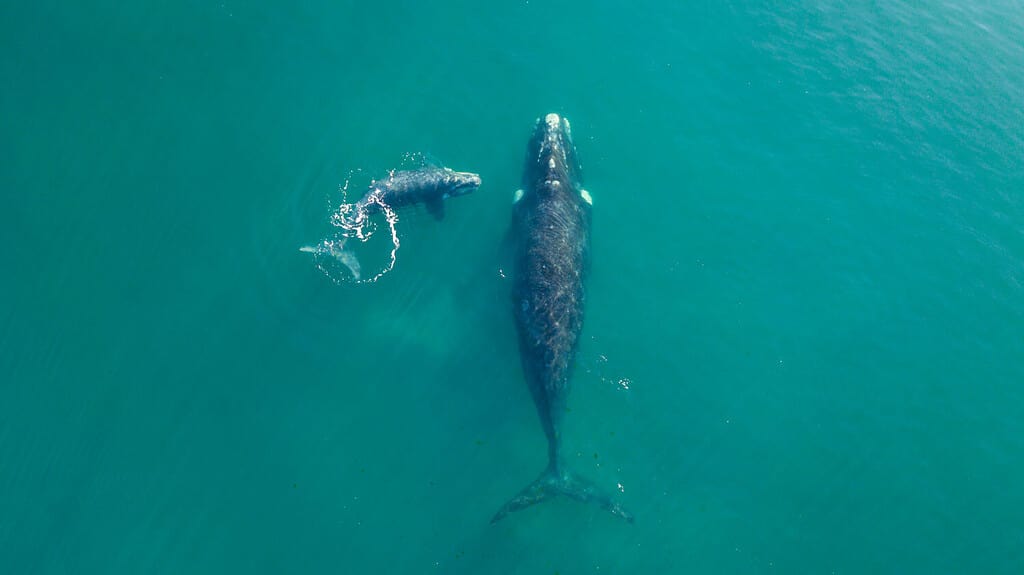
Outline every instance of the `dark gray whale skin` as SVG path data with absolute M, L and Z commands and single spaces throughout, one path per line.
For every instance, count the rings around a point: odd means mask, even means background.
M 480 175 L 473 173 L 455 171 L 449 168 L 433 167 L 426 167 L 414 170 L 394 171 L 385 179 L 372 182 L 366 195 L 355 204 L 354 216 L 358 218 L 380 211 L 380 203 L 386 204 L 390 208 L 399 208 L 415 204 L 424 204 L 430 213 L 438 219 L 443 218 L 443 201 L 451 197 L 467 194 L 477 189 L 481 183 Z
M 564 495 L 580 501 L 595 503 L 632 523 L 633 517 L 609 496 L 587 481 L 569 472 L 565 467 L 561 451 L 561 426 L 569 393 L 573 366 L 583 324 L 585 292 L 584 286 L 589 260 L 591 209 L 591 196 L 582 188 L 580 168 L 571 138 L 569 122 L 556 114 L 549 114 L 538 121 L 528 146 L 521 191 L 517 192 L 513 210 L 512 235 L 515 241 L 515 259 L 513 285 L 513 305 L 523 371 L 548 442 L 548 466 L 538 478 L 509 501 L 494 515 L 492 524 L 507 515 L 556 495 Z

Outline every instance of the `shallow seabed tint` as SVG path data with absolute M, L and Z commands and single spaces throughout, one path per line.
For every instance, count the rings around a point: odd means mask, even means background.
M 929 573 L 1021 573 L 1024 553 L 1024 17 L 1020 3 L 802 2 L 303 2 L 9 3 L 0 9 L 0 191 L 0 564 L 4 573 Z M 550 110 L 569 117 L 594 203 L 593 261 L 586 322 L 565 434 L 571 467 L 617 494 L 637 518 L 635 526 L 574 502 L 556 500 L 488 525 L 494 511 L 544 467 L 544 439 L 520 371 L 501 247 L 532 121 Z M 298 247 L 325 238 L 340 186 L 354 169 L 378 177 L 414 151 L 484 176 L 480 191 L 451 201 L 441 224 L 421 210 L 402 212 L 398 266 L 374 286 L 334 285 Z

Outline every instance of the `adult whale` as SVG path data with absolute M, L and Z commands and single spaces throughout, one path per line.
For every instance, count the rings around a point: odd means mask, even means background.
M 538 120 L 528 147 L 523 177 L 523 188 L 515 193 L 512 230 L 516 245 L 513 290 L 513 301 L 522 367 L 548 442 L 548 466 L 540 476 L 505 504 L 492 518 L 492 524 L 508 514 L 557 495 L 564 495 L 580 501 L 594 503 L 632 523 L 634 517 L 607 494 L 584 479 L 569 472 L 565 467 L 561 451 L 561 426 L 570 389 L 570 377 L 583 323 L 584 283 L 588 262 L 592 198 L 581 186 L 581 175 L 568 121 L 553 113 Z

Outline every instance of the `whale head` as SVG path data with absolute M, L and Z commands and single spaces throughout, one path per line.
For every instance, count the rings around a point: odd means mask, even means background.
M 550 113 L 538 119 L 528 149 L 523 186 L 527 190 L 536 190 L 541 193 L 574 193 L 580 184 L 581 172 L 572 138 L 570 125 L 568 120 L 555 113 Z
M 455 171 L 449 168 L 444 168 L 443 181 L 446 197 L 453 197 L 467 194 L 476 190 L 481 184 L 481 179 L 479 175 L 471 172 L 461 172 Z

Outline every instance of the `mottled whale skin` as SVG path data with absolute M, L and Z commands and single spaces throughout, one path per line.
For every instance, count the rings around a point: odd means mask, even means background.
M 477 189 L 481 184 L 481 177 L 475 173 L 455 171 L 449 168 L 433 167 L 424 167 L 414 170 L 394 171 L 385 179 L 372 182 L 366 195 L 355 204 L 353 214 L 357 219 L 381 210 L 380 204 L 386 205 L 390 208 L 399 208 L 416 204 L 423 204 L 434 217 L 442 220 L 444 213 L 443 201 L 449 198 L 467 194 Z
M 580 168 L 573 145 L 568 121 L 553 113 L 539 119 L 528 146 L 521 190 L 517 191 L 514 199 L 512 233 L 515 243 L 515 259 L 513 285 L 513 304 L 522 368 L 548 442 L 548 466 L 540 476 L 504 505 L 493 517 L 492 524 L 508 514 L 557 495 L 564 495 L 580 501 L 594 503 L 632 523 L 634 517 L 603 491 L 566 469 L 561 452 L 561 428 L 570 389 L 571 376 L 584 319 L 585 280 L 588 268 L 592 201 L 589 193 L 582 189 Z

